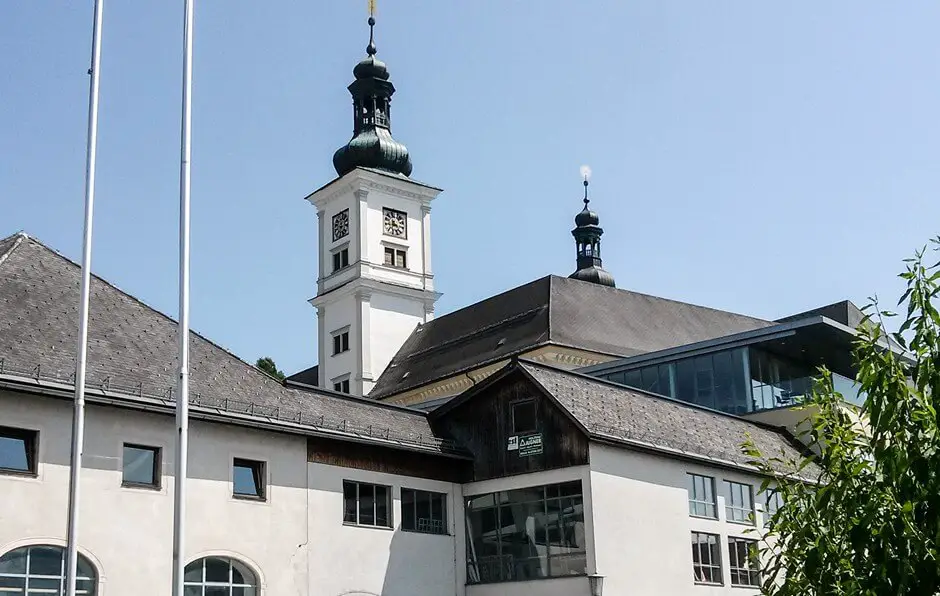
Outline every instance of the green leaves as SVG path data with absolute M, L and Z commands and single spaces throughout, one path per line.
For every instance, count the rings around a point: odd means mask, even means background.
M 781 473 L 781 460 L 759 452 L 748 437 L 741 449 L 766 478 L 761 491 L 776 487 L 784 502 L 770 518 L 761 545 L 763 579 L 762 594 L 773 596 L 885 595 L 930 596 L 940 595 L 940 399 L 940 311 L 935 304 L 940 291 L 940 267 L 924 265 L 926 247 L 905 261 L 905 270 L 900 276 L 908 285 L 898 304 L 906 314 L 896 333 L 886 333 L 886 321 L 897 314 L 879 308 L 878 300 L 873 298 L 859 327 L 853 355 L 858 369 L 857 380 L 867 398 L 860 412 L 844 402 L 834 390 L 830 374 L 823 368 L 813 395 L 805 405 L 809 424 L 803 440 L 821 456 L 788 463 L 788 468 Z M 804 478 L 808 469 L 819 469 L 818 478 Z M 940 236 L 930 242 L 933 253 L 940 249 Z M 818 468 L 807 467 L 814 460 Z
M 285 379 L 285 375 L 282 371 L 278 369 L 272 358 L 268 357 L 261 357 L 256 362 L 256 367 L 279 380 L 283 381 Z

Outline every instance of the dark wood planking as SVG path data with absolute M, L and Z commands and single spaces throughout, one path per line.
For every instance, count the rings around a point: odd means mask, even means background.
M 474 456 L 473 469 L 473 481 L 587 464 L 589 460 L 589 440 L 571 419 L 527 377 L 519 370 L 493 383 L 433 423 L 437 431 L 454 439 Z M 534 397 L 537 403 L 538 432 L 542 433 L 543 451 L 541 455 L 520 456 L 518 451 L 507 451 L 507 444 L 512 433 L 511 403 Z
M 471 473 L 471 463 L 467 461 L 361 443 L 314 437 L 308 437 L 307 446 L 307 458 L 308 462 L 325 464 L 391 474 L 417 477 L 459 483 L 469 481 Z

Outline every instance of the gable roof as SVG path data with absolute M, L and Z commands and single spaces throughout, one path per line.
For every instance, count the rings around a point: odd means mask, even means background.
M 553 344 L 621 357 L 659 350 L 772 325 L 770 321 L 558 276 L 547 276 L 417 326 L 377 381 L 369 397 L 381 398 L 516 355 L 547 344 Z
M 581 374 L 526 360 L 518 360 L 506 366 L 503 370 L 430 414 L 432 420 L 445 415 L 515 370 L 520 370 L 525 374 L 594 440 L 618 443 L 626 446 L 753 471 L 749 457 L 742 452 L 741 446 L 748 434 L 758 449 L 767 457 L 797 458 L 806 450 L 784 429 L 763 424 Z M 803 471 L 813 478 L 817 470 L 814 463 Z M 781 473 L 790 471 L 780 467 Z
M 349 437 L 447 451 L 452 446 L 434 437 L 424 412 L 327 391 L 290 388 L 195 332 L 191 334 L 190 399 L 193 405 L 239 415 L 239 420 L 246 413 L 345 435 Z M 73 384 L 77 343 L 80 266 L 23 233 L 0 240 L 0 379 Z M 170 397 L 177 378 L 177 322 L 98 277 L 92 275 L 89 325 L 87 387 L 127 398 L 144 395 Z

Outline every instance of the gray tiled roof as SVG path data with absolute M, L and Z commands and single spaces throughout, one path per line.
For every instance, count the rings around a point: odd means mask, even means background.
M 407 340 L 377 381 L 369 397 L 381 398 L 495 361 L 525 352 L 544 344 L 562 345 L 620 357 L 655 351 L 769 326 L 773 323 L 756 318 L 563 277 L 547 276 L 420 325 Z
M 73 379 L 77 338 L 80 266 L 22 233 L 0 240 L 0 372 L 29 371 L 44 379 Z M 367 430 L 368 435 L 393 437 L 402 442 L 425 446 L 437 444 L 424 413 L 322 390 L 314 391 L 291 389 L 197 333 L 191 333 L 191 400 L 197 404 L 223 407 L 252 404 L 262 411 L 275 411 L 285 418 L 300 413 L 305 421 L 318 420 L 328 426 Z M 88 350 L 88 386 L 120 387 L 128 393 L 168 394 L 177 377 L 177 322 L 99 278 L 92 278 Z
M 786 431 L 612 383 L 595 378 L 526 361 L 520 361 L 519 365 L 549 394 L 554 397 L 593 437 L 624 442 L 657 450 L 724 463 L 738 467 L 748 467 L 749 457 L 742 453 L 741 446 L 748 433 L 764 456 L 798 458 L 802 449 Z M 816 468 L 812 464 L 803 473 L 815 477 Z

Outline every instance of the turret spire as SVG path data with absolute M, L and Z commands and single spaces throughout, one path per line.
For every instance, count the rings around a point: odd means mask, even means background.
M 576 228 L 571 231 L 576 241 L 577 253 L 577 270 L 568 277 L 611 287 L 616 287 L 614 277 L 602 267 L 600 241 L 604 231 L 599 225 L 599 216 L 589 208 L 590 200 L 588 194 L 589 180 L 592 172 L 588 166 L 582 166 L 581 173 L 583 178 L 584 194 L 583 200 L 584 208 L 575 218 Z
M 367 57 L 358 63 L 353 71 L 355 80 L 348 88 L 353 98 L 354 112 L 354 128 L 352 140 L 335 152 L 333 162 L 338 175 L 342 176 L 357 167 L 370 167 L 408 176 L 412 173 L 412 163 L 406 147 L 391 137 L 390 101 L 395 89 L 389 78 L 388 70 L 384 62 L 376 58 L 377 49 L 375 43 L 375 1 L 370 1 L 368 22 L 370 30 L 369 44 L 366 49 Z

